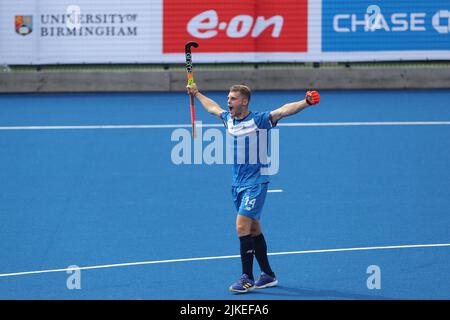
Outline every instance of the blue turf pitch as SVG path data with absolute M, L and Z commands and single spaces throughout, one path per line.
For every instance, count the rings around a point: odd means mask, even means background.
M 70 94 L 0 95 L 0 275 L 19 272 L 64 269 L 71 265 L 82 267 L 173 259 L 230 256 L 239 254 L 239 244 L 235 232 L 235 214 L 230 192 L 231 168 L 226 165 L 173 165 L 171 158 L 173 128 L 100 129 L 96 128 L 32 130 L 29 126 L 167 125 L 190 124 L 188 101 L 185 93 L 143 94 Z M 262 218 L 263 229 L 271 253 L 328 249 L 450 243 L 450 124 L 398 125 L 280 126 L 280 165 L 278 174 L 271 178 L 270 189 L 280 189 L 284 192 L 268 194 Z M 310 252 L 271 256 L 270 260 L 279 278 L 279 287 L 253 292 L 245 296 L 228 293 L 227 287 L 240 275 L 240 258 L 211 259 L 128 266 L 114 266 L 81 271 L 81 289 L 69 290 L 66 285 L 69 274 L 64 271 L 0 277 L 0 299 L 450 299 L 450 246 L 326 252 Z M 433 103 L 427 103 L 428 91 L 323 91 L 321 104 L 288 119 L 283 119 L 281 123 L 450 122 L 450 91 L 436 89 L 433 93 Z M 271 110 L 287 102 L 302 99 L 301 92 L 280 91 L 276 92 L 255 92 L 251 104 L 256 111 Z M 381 271 L 381 289 L 367 289 L 367 268 L 372 265 L 379 266 Z M 221 124 L 219 120 L 207 114 L 197 102 L 197 119 L 206 124 Z M 227 92 L 206 93 L 225 107 Z M 19 130 L 5 130 L 14 125 Z M 259 271 L 255 260 L 255 276 Z

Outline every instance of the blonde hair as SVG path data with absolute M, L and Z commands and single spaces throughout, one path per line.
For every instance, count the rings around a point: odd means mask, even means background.
M 238 92 L 248 100 L 248 105 L 250 102 L 251 94 L 251 90 L 248 86 L 244 85 L 234 85 L 230 87 L 230 92 Z

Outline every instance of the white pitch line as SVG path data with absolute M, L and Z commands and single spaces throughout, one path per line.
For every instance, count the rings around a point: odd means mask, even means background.
M 186 128 L 190 128 L 193 126 L 190 124 L 161 124 L 153 125 L 149 124 L 145 125 L 78 125 L 56 126 L 1 126 L 0 130 L 10 131 L 17 130 L 78 130 L 111 129 L 165 129 Z M 203 124 L 202 127 L 223 127 L 223 124 Z
M 0 274 L 0 277 L 9 277 L 25 275 L 38 274 L 61 272 L 66 272 L 76 270 L 87 270 L 108 268 L 156 264 L 169 263 L 184 262 L 225 259 L 240 258 L 240 255 L 230 255 L 228 256 L 216 256 L 208 257 L 188 258 L 164 260 L 160 260 L 139 262 L 126 263 L 90 266 L 75 268 L 71 268 L 55 269 L 21 272 Z M 279 255 L 300 254 L 323 253 L 337 252 L 354 251 L 380 250 L 397 249 L 418 248 L 441 247 L 449 247 L 450 243 L 443 243 L 439 244 L 427 244 L 405 245 L 385 246 L 363 247 L 348 248 L 328 249 L 298 251 L 282 252 L 268 253 L 268 255 Z
M 82 130 L 105 129 L 157 129 L 164 128 L 184 128 L 182 127 L 190 128 L 192 125 L 186 125 L 182 124 L 178 125 L 168 124 L 170 125 L 82 125 L 60 126 L 6 126 L 0 127 L 0 130 Z
M 450 125 L 450 121 L 418 121 L 416 122 L 412 121 L 407 122 L 332 122 L 310 123 L 281 123 L 277 126 L 286 126 L 290 127 L 303 126 L 394 126 L 398 125 L 402 126 L 419 125 Z
M 353 251 L 358 251 L 375 250 L 398 249 L 416 248 L 439 247 L 449 247 L 450 243 L 445 243 L 441 244 L 429 244 L 407 245 L 386 246 L 364 247 L 347 248 L 333 249 L 322 249 L 318 250 L 298 251 L 282 252 L 274 253 L 270 253 L 267 255 L 284 255 L 293 254 L 316 253 L 338 252 Z
M 153 125 L 149 124 L 145 125 L 68 125 L 64 126 L 60 125 L 56 126 L 0 126 L 0 131 L 31 130 L 87 130 L 116 129 L 166 129 L 187 128 L 191 128 L 191 124 L 157 124 Z M 314 126 L 312 127 L 333 126 L 393 126 L 430 125 L 450 125 L 450 121 L 431 121 L 425 122 L 420 122 L 327 122 L 305 123 L 281 123 L 277 126 L 284 127 L 307 127 Z M 205 128 L 209 127 L 223 127 L 223 124 L 203 124 L 200 126 Z
M 269 193 L 280 193 L 284 191 L 281 189 L 272 189 L 267 191 Z

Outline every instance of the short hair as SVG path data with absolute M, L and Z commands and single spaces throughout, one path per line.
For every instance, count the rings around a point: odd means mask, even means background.
M 248 86 L 244 85 L 234 85 L 230 87 L 230 92 L 238 92 L 248 100 L 248 105 L 250 102 L 251 94 L 251 90 Z

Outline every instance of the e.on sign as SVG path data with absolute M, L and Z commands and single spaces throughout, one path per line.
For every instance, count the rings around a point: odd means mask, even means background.
M 178 53 L 183 52 L 185 43 L 189 41 L 199 41 L 201 45 L 196 52 L 291 52 L 307 52 L 307 0 L 255 0 L 245 1 L 227 0 L 211 1 L 193 0 L 188 2 L 177 0 L 164 0 L 163 27 L 163 53 Z

